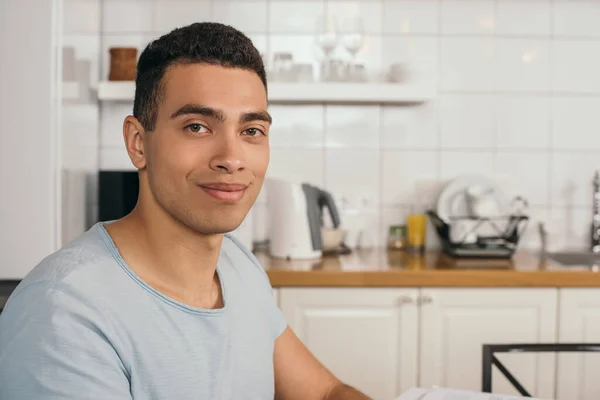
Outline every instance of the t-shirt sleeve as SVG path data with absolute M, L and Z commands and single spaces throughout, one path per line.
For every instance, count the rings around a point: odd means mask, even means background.
M 24 288 L 11 299 L 0 317 L 0 398 L 15 400 L 83 399 L 98 400 L 102 399 L 131 400 L 128 374 L 110 338 L 109 327 L 101 312 L 91 305 L 88 300 L 66 285 L 46 283 L 36 283 Z
M 287 327 L 288 324 L 286 319 L 276 303 L 272 288 L 269 282 L 267 276 L 267 284 L 269 288 L 269 300 L 270 298 L 268 309 L 269 314 L 269 318 L 271 322 L 271 328 L 273 333 L 274 339 L 277 339 L 284 331 Z
M 286 319 L 276 303 L 272 288 L 267 274 L 254 254 L 250 251 L 240 242 L 233 236 L 227 235 L 239 249 L 249 258 L 259 271 L 261 275 L 261 286 L 264 290 L 267 299 L 267 310 L 270 327 L 274 339 L 277 339 L 284 331 L 287 328 L 288 324 Z
M 274 339 L 277 339 L 285 330 L 288 324 L 286 319 L 276 303 L 274 294 L 268 276 L 254 255 L 250 253 L 253 261 L 259 269 L 263 276 L 263 281 L 267 299 L 267 311 L 271 329 Z

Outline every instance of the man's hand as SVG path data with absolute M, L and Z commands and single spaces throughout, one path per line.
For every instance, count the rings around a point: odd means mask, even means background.
M 347 385 L 340 383 L 332 388 L 325 398 L 327 400 L 371 400 L 367 396 L 361 393 L 355 389 Z
M 288 326 L 275 343 L 274 357 L 275 379 L 275 399 L 280 400 L 335 400 L 339 399 L 350 400 L 369 400 L 369 398 L 358 391 L 342 383 L 315 358 L 293 332 Z

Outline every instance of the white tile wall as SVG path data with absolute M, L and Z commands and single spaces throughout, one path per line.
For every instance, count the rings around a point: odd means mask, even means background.
M 74 168 L 113 167 L 132 168 L 122 144 L 121 124 L 132 105 L 99 104 L 93 100 L 94 84 L 108 76 L 108 47 L 129 44 L 142 49 L 149 40 L 177 26 L 194 21 L 219 21 L 234 25 L 248 34 L 268 60 L 275 51 L 291 51 L 296 61 L 313 63 L 316 69 L 320 55 L 314 36 L 329 16 L 343 30 L 354 16 L 361 15 L 365 43 L 357 58 L 369 66 L 372 79 L 380 79 L 382 71 L 393 62 L 408 62 L 409 77 L 433 79 L 439 96 L 428 104 L 404 106 L 274 105 L 270 110 L 275 120 L 271 133 L 272 154 L 269 174 L 310 182 L 329 188 L 340 202 L 344 224 L 351 230 L 349 240 L 356 245 L 384 244 L 389 223 L 401 223 L 417 201 L 431 204 L 441 184 L 459 174 L 480 174 L 508 182 L 508 195 L 524 195 L 530 200 L 532 221 L 521 245 L 534 248 L 539 246 L 536 222 L 547 222 L 553 247 L 586 246 L 591 209 L 591 180 L 595 169 L 600 167 L 600 116 L 600 3 L 595 0 L 153 0 L 65 0 L 65 45 L 75 47 L 79 80 L 92 84 L 80 101 L 88 108 L 68 123 L 64 156 L 67 164 Z M 255 238 L 264 239 L 267 233 L 263 222 L 268 211 L 264 193 L 255 206 Z M 335 54 L 348 57 L 342 46 Z
M 435 34 L 439 32 L 439 2 L 435 0 L 383 0 L 383 30 L 385 33 L 398 34 Z
M 443 34 L 489 34 L 495 32 L 495 5 L 493 0 L 481 0 L 477 1 L 469 0 L 452 0 L 450 1 L 441 1 L 440 30 Z
M 268 32 L 275 33 L 292 33 L 296 34 L 301 33 L 314 33 L 320 30 L 323 25 L 323 18 L 325 14 L 325 2 L 322 0 L 271 0 L 269 10 L 268 22 L 269 20 Z
M 130 33 L 149 32 L 153 30 L 154 12 L 153 4 L 147 1 L 139 0 L 123 0 L 119 1 L 102 1 L 102 31 L 106 34 L 115 34 Z M 176 3 L 172 1 L 169 3 Z
M 517 149 L 540 149 L 547 150 L 550 145 L 550 97 L 538 95 L 531 96 L 509 95 L 496 97 L 496 115 L 497 121 L 496 130 L 496 144 L 499 149 L 504 149 L 508 148 Z
M 268 2 L 265 0 L 223 0 L 212 3 L 212 20 L 233 26 L 247 33 L 266 33 L 268 25 Z M 200 2 L 198 4 L 208 4 Z
M 440 42 L 440 81 L 442 91 L 470 91 L 489 92 L 493 90 L 494 86 L 494 72 L 496 64 L 494 46 L 495 41 L 493 37 L 466 37 L 442 36 Z
M 96 34 L 100 32 L 100 27 L 101 19 L 97 17 L 100 15 L 100 1 L 80 0 L 65 0 L 63 6 L 64 10 L 64 14 L 63 18 L 64 22 L 64 28 L 65 32 L 76 33 Z
M 550 158 L 548 152 L 514 151 L 500 151 L 496 156 L 496 167 L 495 169 L 497 177 L 502 180 L 509 180 L 511 184 L 512 193 L 508 193 L 511 198 L 517 196 L 522 196 L 528 199 L 530 205 L 535 206 L 547 206 L 549 197 L 549 176 Z
M 441 146 L 447 148 L 490 148 L 494 145 L 495 129 L 495 121 L 494 117 L 495 107 L 495 97 L 488 95 L 445 95 L 439 99 L 440 115 L 441 141 Z
M 379 149 L 379 144 L 380 108 L 377 106 L 341 106 L 332 105 L 326 107 L 326 113 L 325 117 L 326 125 L 326 136 L 325 145 L 330 148 Z
M 531 93 L 534 92 L 542 92 L 547 93 L 550 88 L 550 64 L 549 45 L 548 41 L 539 39 L 527 39 L 497 38 L 494 44 L 495 48 L 495 65 L 494 82 L 496 91 L 521 92 Z
M 552 14 L 553 20 L 553 33 L 557 36 L 600 37 L 600 26 L 598 22 L 600 19 L 600 4 L 596 1 L 562 1 L 555 1 Z
M 372 205 L 379 205 L 380 181 L 380 154 L 379 150 L 364 149 L 327 149 L 325 155 L 325 186 L 339 198 L 345 197 L 352 204 L 362 204 L 363 200 Z
M 522 1 L 520 0 L 499 0 L 496 4 L 496 33 L 500 35 L 511 35 L 519 36 L 523 35 L 544 36 L 548 36 L 551 32 L 551 23 L 552 19 L 551 14 L 552 8 L 549 0 Z
M 381 107 L 381 147 L 387 149 L 431 149 L 439 147 L 439 126 L 438 105 L 434 102 L 423 105 L 415 106 L 387 106 Z
M 313 65 L 313 75 L 317 73 L 318 65 L 316 61 L 315 56 L 318 50 L 313 36 L 308 34 L 289 34 L 285 35 L 279 34 L 274 34 L 269 36 L 268 41 L 268 47 L 271 59 L 275 53 L 289 53 L 292 55 L 294 62 L 301 63 L 308 63 Z
M 268 172 L 269 177 L 288 179 L 294 181 L 300 182 L 304 181 L 316 185 L 323 186 L 325 181 L 324 172 L 324 151 L 321 149 L 280 149 L 276 148 L 271 150 L 270 161 Z
M 591 216 L 592 198 L 592 183 L 593 173 L 589 172 L 600 168 L 600 162 L 597 152 L 575 152 L 555 151 L 552 155 L 552 160 L 550 168 L 551 174 L 551 187 L 550 200 L 552 205 L 569 207 L 578 206 L 584 206 L 589 208 Z
M 208 21 L 213 20 L 212 8 L 212 4 L 209 2 L 182 0 L 171 0 L 167 2 L 163 1 L 156 2 L 154 9 L 152 30 L 160 32 L 168 32 L 174 28 L 184 26 L 195 22 Z M 223 7 L 231 6 L 228 1 L 215 3 L 224 5 L 217 9 L 222 12 Z M 153 8 L 145 6 L 144 8 L 152 10 Z
M 418 81 L 431 80 L 437 81 L 438 65 L 439 41 L 437 37 L 422 37 L 391 35 L 383 38 L 382 45 L 383 50 L 382 57 L 382 66 L 385 67 L 395 63 L 403 63 L 410 67 L 407 73 L 407 79 L 418 80 Z
M 269 141 L 271 148 L 310 148 L 321 149 L 324 142 L 325 128 L 323 123 L 325 108 L 320 105 L 270 105 L 269 111 L 274 121 L 270 129 L 269 136 Z
M 377 1 L 337 0 L 328 0 L 325 5 L 327 18 L 335 18 L 340 31 L 344 33 L 353 33 L 357 25 L 363 33 L 374 34 L 381 33 L 382 29 L 382 2 Z M 360 24 L 356 25 L 355 20 L 360 17 L 362 20 Z
M 600 98 L 596 97 L 557 97 L 552 99 L 552 147 L 557 150 L 600 150 L 600 135 L 593 133 L 600 132 Z
M 381 201 L 384 206 L 408 206 L 420 202 L 417 182 L 427 180 L 436 180 L 438 176 L 438 165 L 439 159 L 437 151 L 431 150 L 418 151 L 418 150 L 387 150 L 382 153 L 382 197 Z
M 590 40 L 562 39 L 558 39 L 551 42 L 551 59 L 552 67 L 551 74 L 552 89 L 556 92 L 563 92 L 575 94 L 593 93 L 597 94 L 600 93 L 600 75 L 597 73 L 600 68 L 600 64 L 599 41 Z
M 493 151 L 489 150 L 443 150 L 440 156 L 440 177 L 444 180 L 449 180 L 459 175 L 479 175 L 491 178 L 494 174 L 494 159 L 495 155 Z
M 323 169 L 323 149 L 317 149 L 312 150 L 306 149 L 273 149 L 271 152 L 271 158 L 268 171 L 268 176 L 275 178 L 280 178 L 287 179 L 298 182 L 306 182 L 315 185 L 323 186 L 324 182 Z

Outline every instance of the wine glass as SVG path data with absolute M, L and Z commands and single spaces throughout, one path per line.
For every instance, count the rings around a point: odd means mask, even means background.
M 339 42 L 338 29 L 336 18 L 332 16 L 325 16 L 317 18 L 316 35 L 316 42 L 321 51 L 323 56 L 322 61 L 321 71 L 327 81 L 331 75 L 331 55 L 336 48 Z
M 343 45 L 351 56 L 352 64 L 356 63 L 357 54 L 361 49 L 363 45 L 364 31 L 363 21 L 361 17 L 357 15 L 344 18 L 342 22 L 342 30 L 344 33 L 342 40 Z

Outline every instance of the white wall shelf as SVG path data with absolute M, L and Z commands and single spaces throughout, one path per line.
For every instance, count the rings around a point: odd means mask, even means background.
M 436 92 L 435 84 L 428 85 L 412 83 L 403 84 L 387 83 L 376 84 L 370 83 L 285 83 L 275 82 L 269 84 L 269 102 L 274 103 L 377 103 L 383 104 L 414 103 L 422 103 L 434 99 Z M 135 88 L 134 82 L 100 82 L 98 86 L 98 99 L 102 101 L 132 101 L 134 96 Z

